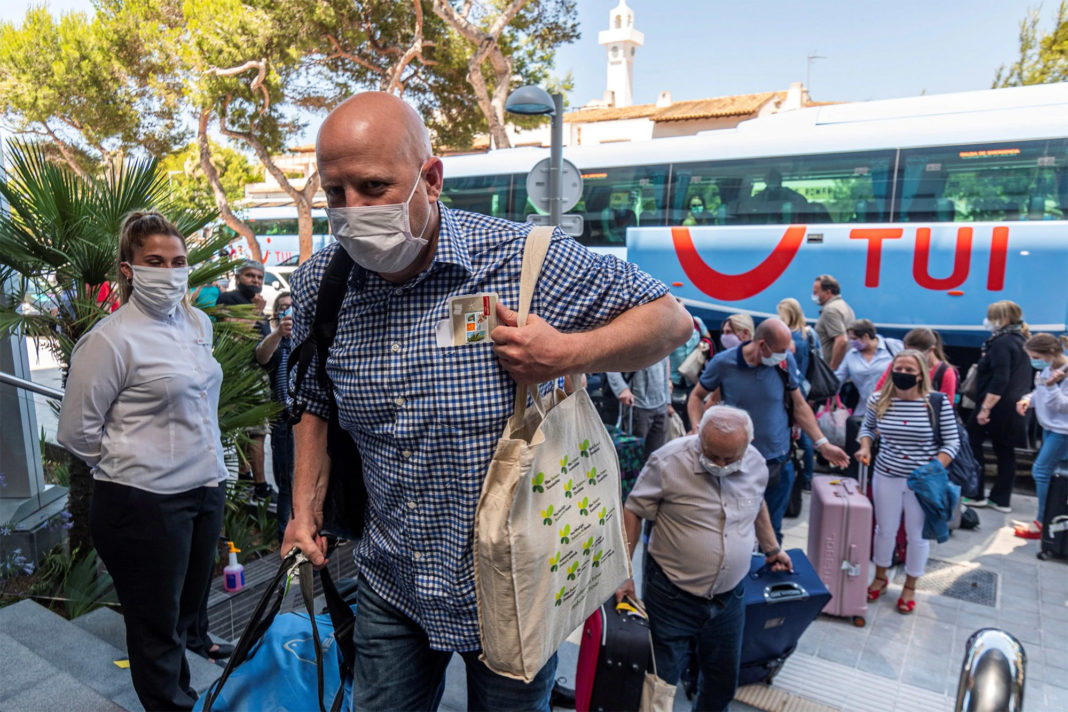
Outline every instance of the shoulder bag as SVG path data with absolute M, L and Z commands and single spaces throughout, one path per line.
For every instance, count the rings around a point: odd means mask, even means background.
M 495 673 L 530 682 L 567 637 L 632 574 L 623 532 L 619 468 L 612 442 L 584 388 L 567 395 L 558 389 L 543 397 L 536 386 L 517 385 L 514 415 L 508 420 L 488 470 L 476 513 L 473 547 L 478 617 L 482 646 L 481 660 Z M 518 324 L 524 325 L 553 229 L 536 227 L 527 238 L 523 259 Z M 528 407 L 528 393 L 534 404 Z

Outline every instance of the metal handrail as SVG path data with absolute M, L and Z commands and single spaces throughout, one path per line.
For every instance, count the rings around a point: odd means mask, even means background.
M 0 371 L 0 383 L 8 385 L 42 395 L 55 400 L 62 400 L 64 396 L 63 391 L 22 379 L 2 371 Z

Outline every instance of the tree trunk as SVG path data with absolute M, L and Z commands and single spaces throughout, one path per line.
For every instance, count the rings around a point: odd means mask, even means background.
M 198 140 L 200 165 L 212 189 L 214 198 L 221 217 L 225 224 L 245 239 L 250 251 L 251 258 L 261 263 L 265 261 L 254 232 L 248 224 L 242 221 L 234 215 L 222 185 L 220 177 L 211 158 L 207 129 L 208 122 L 212 113 L 208 110 L 202 110 L 199 118 L 197 140 Z
M 293 197 L 298 213 L 298 223 L 299 251 L 298 262 L 302 264 L 311 257 L 314 247 L 312 240 L 314 232 L 314 225 L 311 213 L 315 195 L 320 185 L 320 178 L 317 171 L 307 178 L 304 188 Z
M 69 467 L 70 480 L 68 502 L 68 510 L 71 515 L 71 528 L 69 532 L 70 548 L 73 555 L 76 551 L 76 560 L 82 560 L 93 547 L 89 524 L 89 514 L 93 490 L 93 481 L 90 469 L 82 460 L 72 454 L 70 458 Z

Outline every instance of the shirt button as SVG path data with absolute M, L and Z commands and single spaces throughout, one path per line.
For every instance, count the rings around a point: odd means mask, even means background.
M 408 508 L 413 510 L 417 508 L 417 503 L 414 501 L 409 501 L 407 504 Z
M 402 397 L 397 397 L 394 402 L 398 406 L 403 406 L 406 400 Z
M 411 457 L 412 453 L 410 450 L 405 450 L 400 454 L 406 459 Z
M 421 560 L 422 556 L 421 552 L 414 552 L 412 557 L 416 560 Z
M 394 353 L 400 352 L 401 348 L 400 344 L 396 342 L 392 344 L 391 349 Z

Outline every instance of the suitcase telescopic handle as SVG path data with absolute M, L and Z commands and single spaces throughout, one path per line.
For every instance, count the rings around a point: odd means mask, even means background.
M 783 582 L 766 586 L 763 593 L 765 602 L 770 604 L 790 601 L 807 599 L 809 595 L 806 589 L 796 582 Z

